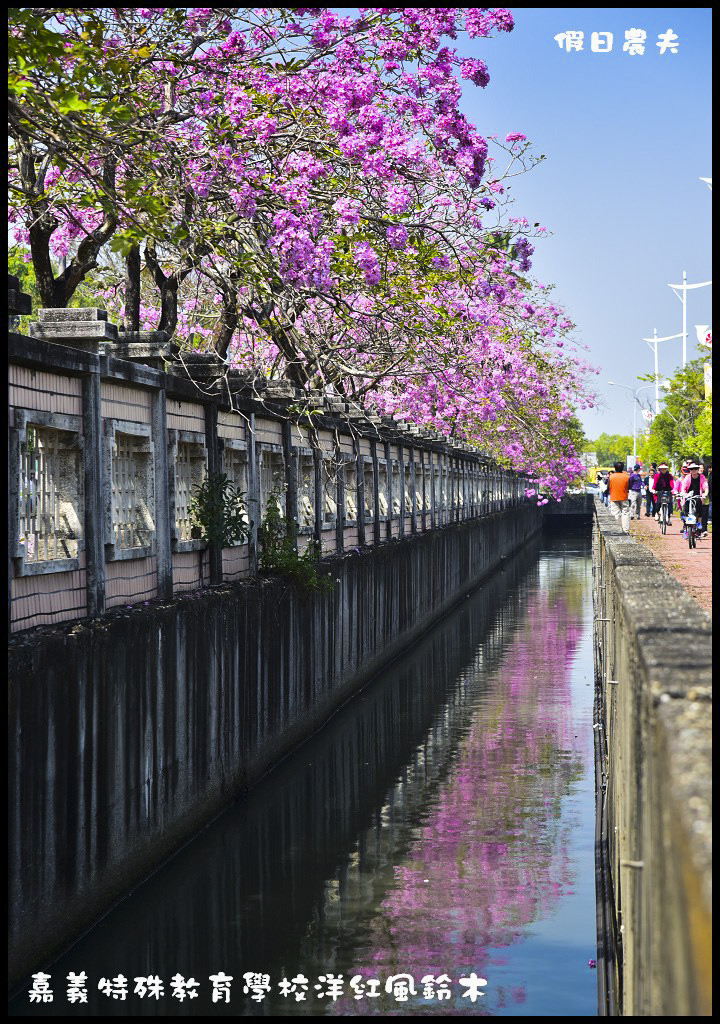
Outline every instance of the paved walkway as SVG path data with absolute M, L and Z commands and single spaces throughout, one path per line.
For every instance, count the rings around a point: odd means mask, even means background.
M 680 532 L 680 520 L 676 513 L 673 517 L 666 534 L 662 535 L 659 524 L 652 518 L 646 518 L 642 513 L 640 519 L 631 521 L 630 530 L 632 536 L 647 546 L 670 574 L 675 577 L 708 614 L 711 615 L 712 593 L 712 532 L 706 538 L 698 541 L 695 549 L 690 550 L 687 539 L 683 538 Z

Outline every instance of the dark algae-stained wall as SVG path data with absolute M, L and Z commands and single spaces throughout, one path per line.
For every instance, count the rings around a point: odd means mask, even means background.
M 607 922 L 604 948 L 598 950 L 598 978 L 614 995 L 617 1016 L 709 1016 L 712 1011 L 711 887 L 712 807 L 712 625 L 709 617 L 645 547 L 621 531 L 619 524 L 598 500 L 595 504 L 593 541 L 595 629 L 596 719 L 601 757 L 597 767 L 602 783 L 599 821 L 604 849 L 603 868 Z
M 529 504 L 323 561 L 334 586 L 329 593 L 299 591 L 281 577 L 261 577 L 176 596 L 171 602 L 121 608 L 94 620 L 27 631 L 12 638 L 9 655 L 10 815 L 10 976 L 15 985 L 43 958 L 60 949 L 297 745 L 322 726 L 334 710 L 540 529 L 541 511 Z

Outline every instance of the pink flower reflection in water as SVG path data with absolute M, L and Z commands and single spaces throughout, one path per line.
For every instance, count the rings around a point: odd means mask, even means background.
M 453 978 L 455 998 L 461 993 L 456 980 L 473 969 L 487 977 L 492 949 L 522 942 L 528 925 L 549 915 L 573 881 L 567 849 L 567 825 L 561 825 L 560 805 L 572 782 L 582 776 L 586 729 L 576 727 L 571 717 L 570 668 L 582 632 L 580 599 L 571 589 L 567 597 L 551 585 L 530 595 L 523 620 L 505 644 L 498 666 L 484 683 L 480 700 L 467 711 L 472 714 L 470 727 L 460 740 L 455 760 L 402 860 L 392 868 L 392 882 L 373 919 L 366 944 L 354 954 L 355 974 L 384 979 L 401 971 L 413 974 L 418 984 L 423 976 L 447 973 Z M 389 996 L 372 1001 L 345 999 L 326 1009 L 335 1016 L 399 1011 Z M 454 1003 L 432 1001 L 422 1005 L 425 1012 L 482 1013 L 488 1009 L 458 1000 Z M 527 999 L 524 986 L 509 990 L 515 1004 Z

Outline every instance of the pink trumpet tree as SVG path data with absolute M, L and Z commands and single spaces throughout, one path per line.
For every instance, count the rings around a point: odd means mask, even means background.
M 505 216 L 504 178 L 534 163 L 523 134 L 508 134 L 504 144 L 484 138 L 460 111 L 463 79 L 485 88 L 490 76 L 482 60 L 463 58 L 452 44 L 462 33 L 472 38 L 512 30 L 513 18 L 505 9 L 365 8 L 346 16 L 328 9 L 32 9 L 14 9 L 10 24 L 11 211 L 18 241 L 28 244 L 44 305 L 65 305 L 88 274 L 101 274 L 110 288 L 107 298 L 130 331 L 150 327 L 217 352 L 229 365 L 289 380 L 301 391 L 318 389 L 483 445 L 496 459 L 533 472 L 557 496 L 581 468 L 575 456 L 572 410 L 593 400 L 585 384 L 588 367 L 562 346 L 571 323 L 527 278 L 532 250 L 530 224 Z M 51 256 L 65 265 L 56 276 Z

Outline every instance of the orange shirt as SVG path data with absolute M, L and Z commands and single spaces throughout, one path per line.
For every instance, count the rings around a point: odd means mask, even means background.
M 625 472 L 614 472 L 609 478 L 609 499 L 613 501 L 619 501 L 628 499 L 629 483 L 629 474 Z

